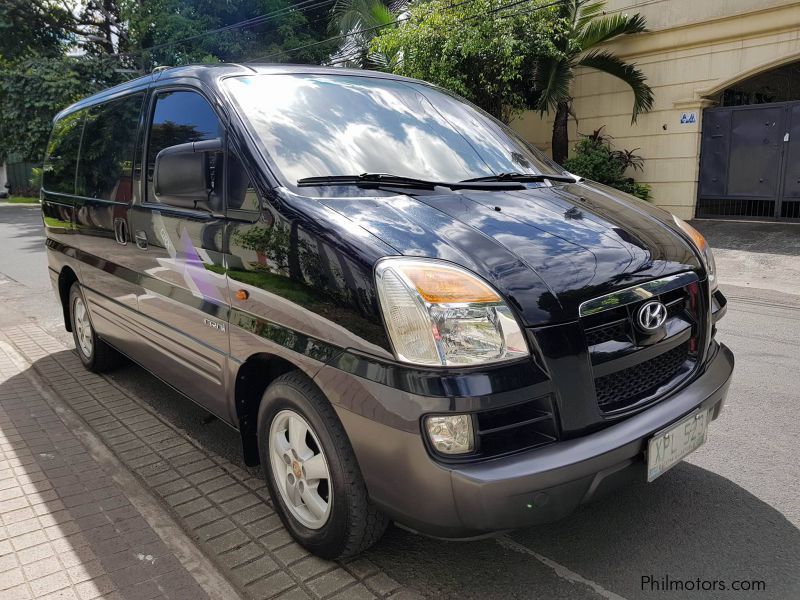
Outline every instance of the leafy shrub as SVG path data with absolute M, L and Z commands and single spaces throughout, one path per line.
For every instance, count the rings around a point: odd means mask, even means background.
M 630 168 L 635 171 L 643 169 L 644 159 L 635 153 L 638 148 L 631 150 L 614 150 L 611 141 L 611 136 L 602 133 L 602 127 L 589 135 L 585 135 L 576 143 L 573 156 L 565 161 L 564 167 L 571 172 L 591 180 L 608 185 L 646 201 L 652 201 L 652 195 L 650 186 L 643 183 L 636 183 L 633 178 L 624 176 L 626 169 Z
M 28 182 L 30 187 L 38 192 L 41 188 L 42 184 L 43 167 L 33 167 L 31 170 L 31 175 Z

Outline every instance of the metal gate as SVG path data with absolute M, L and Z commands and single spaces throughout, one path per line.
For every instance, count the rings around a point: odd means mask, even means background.
M 6 162 L 6 176 L 8 185 L 13 193 L 23 192 L 24 193 L 33 188 L 38 186 L 31 181 L 33 172 L 33 168 L 37 166 L 33 163 L 22 161 L 20 157 L 16 155 L 9 155 Z
M 704 109 L 703 116 L 697 210 L 697 217 L 725 217 L 800 220 L 800 101 L 779 103 Z

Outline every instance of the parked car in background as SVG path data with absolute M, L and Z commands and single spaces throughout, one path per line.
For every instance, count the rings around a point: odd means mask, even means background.
M 246 463 L 262 465 L 277 510 L 290 533 L 310 551 L 327 558 L 354 555 L 378 540 L 390 519 L 416 531 L 445 538 L 471 538 L 557 519 L 632 478 L 653 480 L 705 441 L 709 423 L 722 409 L 734 363 L 731 352 L 713 339 L 727 302 L 718 288 L 713 256 L 703 237 L 689 225 L 652 205 L 570 175 L 493 118 L 449 92 L 418 81 L 377 73 L 313 67 L 216 65 L 172 68 L 89 97 L 57 115 L 44 164 L 42 202 L 51 277 L 84 366 L 100 372 L 127 356 L 239 431 Z

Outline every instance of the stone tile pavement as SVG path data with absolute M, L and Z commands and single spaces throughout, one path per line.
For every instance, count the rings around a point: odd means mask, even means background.
M 4 329 L 0 334 L 0 342 L 5 338 L 31 363 L 34 373 L 80 416 L 127 468 L 169 508 L 173 517 L 236 587 L 248 598 L 328 598 L 347 599 L 391 598 L 395 600 L 418 597 L 414 591 L 402 587 L 368 560 L 360 559 L 339 563 L 322 560 L 311 555 L 291 540 L 269 503 L 269 496 L 263 481 L 198 444 L 163 420 L 133 395 L 106 378 L 84 370 L 77 355 L 37 326 L 26 325 Z
M 124 491 L 92 456 L 78 437 L 70 430 L 0 344 L 0 598 L 7 600 L 34 598 L 51 598 L 88 600 L 99 597 L 122 600 L 161 598 L 202 600 L 209 597 L 127 498 Z

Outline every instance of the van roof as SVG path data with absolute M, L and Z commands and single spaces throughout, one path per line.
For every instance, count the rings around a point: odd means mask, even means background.
M 164 68 L 143 76 L 106 89 L 78 101 L 59 112 L 53 119 L 56 120 L 67 114 L 136 90 L 145 89 L 155 82 L 169 79 L 186 78 L 194 78 L 213 87 L 221 77 L 233 75 L 262 74 L 325 74 L 350 75 L 409 81 L 417 81 L 412 79 L 383 72 L 312 65 L 275 63 L 249 63 L 245 64 L 233 63 L 219 63 L 217 64 L 197 64 Z

